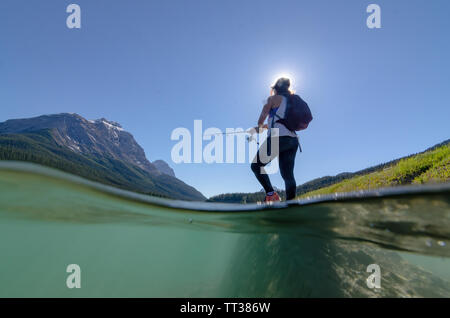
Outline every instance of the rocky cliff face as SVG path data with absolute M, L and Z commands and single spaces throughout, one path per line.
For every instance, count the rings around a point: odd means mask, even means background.
M 61 113 L 63 114 L 45 115 L 33 118 L 23 119 L 13 119 L 0 124 L 0 134 L 10 133 L 21 133 L 41 130 L 44 129 L 52 129 L 55 141 L 60 145 L 68 148 L 75 152 L 83 154 L 91 154 L 101 156 L 107 156 L 133 164 L 149 172 L 157 174 L 161 173 L 156 166 L 148 161 L 143 150 L 131 134 L 123 129 L 120 124 L 103 118 L 95 120 L 87 120 L 76 114 Z
M 120 124 L 103 118 L 95 120 L 88 120 L 76 114 L 61 113 L 63 114 L 47 115 L 25 119 L 15 119 L 0 123 L 0 159 L 9 160 L 21 160 L 30 161 L 55 167 L 103 183 L 135 191 L 153 195 L 186 200 L 198 200 L 202 201 L 206 199 L 200 192 L 175 177 L 175 173 L 166 162 L 159 160 L 152 163 L 147 159 L 143 150 L 131 134 L 123 129 Z
M 151 163 L 161 172 L 168 175 L 175 177 L 175 175 L 174 171 L 165 161 L 161 160 L 157 160 Z

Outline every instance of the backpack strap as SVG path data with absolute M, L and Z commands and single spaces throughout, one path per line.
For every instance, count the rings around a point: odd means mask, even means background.
M 285 117 L 288 111 L 288 105 L 289 105 L 288 101 L 288 97 L 284 95 L 280 95 L 285 98 L 286 101 L 285 112 L 284 111 Z M 276 122 L 279 122 L 282 124 L 284 124 L 279 120 L 285 119 L 280 116 L 276 114 L 276 110 L 273 116 L 278 118 L 279 119 L 275 121 L 275 119 L 274 117 L 273 124 Z M 278 110 L 280 106 L 275 109 Z
M 302 149 L 300 143 L 299 136 L 297 136 L 298 146 L 300 152 L 302 152 Z

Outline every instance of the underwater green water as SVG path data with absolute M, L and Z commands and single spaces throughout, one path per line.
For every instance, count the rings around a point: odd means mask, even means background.
M 140 196 L 97 185 L 69 175 L 33 165 L 2 162 L 0 168 L 0 297 L 450 297 L 450 188 L 448 184 L 394 195 L 378 195 L 344 200 L 275 205 L 267 208 L 255 205 L 246 206 L 187 203 L 157 199 L 145 200 Z M 77 263 L 81 269 L 81 288 L 68 289 L 66 266 Z M 369 288 L 365 280 L 372 274 L 365 270 L 371 264 L 378 264 L 381 270 L 381 288 Z

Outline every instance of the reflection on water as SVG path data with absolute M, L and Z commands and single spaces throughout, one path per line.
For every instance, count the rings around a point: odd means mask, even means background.
M 449 188 L 447 184 L 438 191 L 426 191 L 398 196 L 318 203 L 307 205 L 281 205 L 277 208 L 235 212 L 236 206 L 220 212 L 195 211 L 148 203 L 102 189 L 58 173 L 52 175 L 48 169 L 11 169 L 0 166 L 0 297 L 387 297 L 450 297 L 450 215 Z M 66 288 L 66 265 L 74 263 L 80 265 L 82 272 L 82 289 Z M 369 264 L 379 264 L 381 271 L 381 289 L 368 288 L 366 281 L 370 274 L 366 269 Z M 210 210 L 217 205 L 198 205 L 198 210 Z

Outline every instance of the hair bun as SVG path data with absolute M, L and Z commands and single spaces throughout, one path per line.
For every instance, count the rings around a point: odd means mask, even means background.
M 272 88 L 277 89 L 287 90 L 290 86 L 290 80 L 291 79 L 282 77 L 277 80 L 274 86 L 272 86 Z

